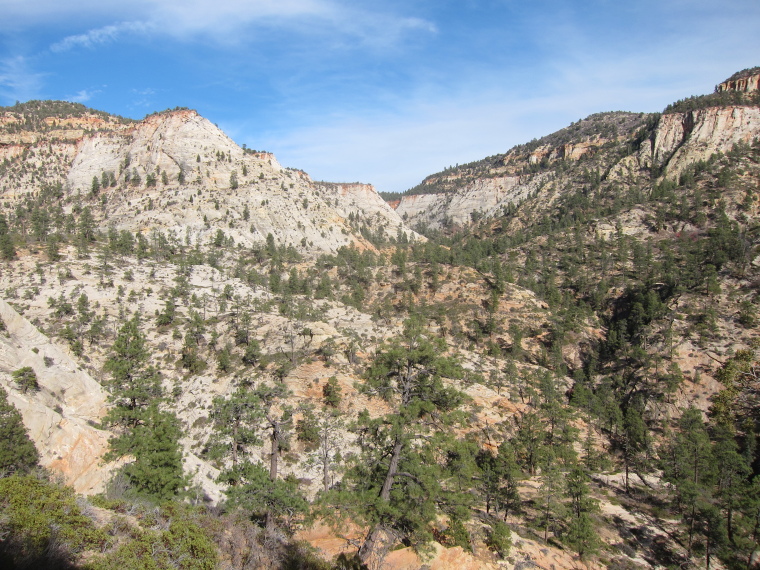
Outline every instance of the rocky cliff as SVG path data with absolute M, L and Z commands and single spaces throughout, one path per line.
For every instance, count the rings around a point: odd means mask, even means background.
M 549 174 L 557 168 L 563 169 L 567 165 L 592 160 L 596 155 L 603 156 L 611 148 L 623 148 L 646 121 L 647 115 L 617 112 L 593 115 L 553 134 L 514 148 L 504 154 L 488 158 L 428 177 L 417 187 L 402 197 L 395 209 L 412 228 L 419 225 L 433 229 L 461 226 L 484 217 L 492 217 L 538 193 L 555 176 Z M 554 198 L 546 195 L 546 204 L 550 206 Z
M 10 402 L 20 411 L 31 438 L 40 452 L 42 465 L 61 475 L 78 493 L 90 493 L 102 492 L 112 466 L 101 463 L 110 433 L 96 427 L 106 411 L 106 395 L 101 385 L 82 369 L 68 354 L 39 331 L 7 303 L 0 298 L 0 317 L 6 328 L 5 334 L 0 334 L 0 384 L 8 393 Z M 32 367 L 37 377 L 40 390 L 21 390 L 12 379 L 12 372 L 24 367 Z
M 658 123 L 653 142 L 649 140 L 642 150 L 643 156 L 647 163 L 650 156 L 653 164 L 667 171 L 667 176 L 676 177 L 686 166 L 697 161 L 708 159 L 712 153 L 729 151 L 737 143 L 750 143 L 760 135 L 760 107 L 739 106 L 737 107 L 714 107 L 681 113 L 672 113 L 663 115 Z
M 496 216 L 512 205 L 516 205 L 531 196 L 535 197 L 535 213 L 545 211 L 554 205 L 558 188 L 574 184 L 586 172 L 597 171 L 601 177 L 627 184 L 636 178 L 648 179 L 651 172 L 674 180 L 693 163 L 706 160 L 715 153 L 726 153 L 739 144 L 749 144 L 760 135 L 760 106 L 752 104 L 709 106 L 681 112 L 668 112 L 661 116 L 616 114 L 619 127 L 612 133 L 604 131 L 611 121 L 594 121 L 592 116 L 582 122 L 596 125 L 597 133 L 568 133 L 569 128 L 531 144 L 516 147 L 505 154 L 487 160 L 488 166 L 468 175 L 469 164 L 454 171 L 431 176 L 415 189 L 426 193 L 404 195 L 396 206 L 396 212 L 414 228 L 419 224 L 434 229 L 464 225 L 472 221 Z M 749 86 L 757 75 L 731 81 L 744 81 Z M 566 140 L 569 134 L 574 140 Z
M 725 81 L 719 84 L 716 88 L 716 92 L 734 91 L 747 92 L 760 90 L 760 68 L 756 67 L 755 68 L 747 69 L 737 73 Z

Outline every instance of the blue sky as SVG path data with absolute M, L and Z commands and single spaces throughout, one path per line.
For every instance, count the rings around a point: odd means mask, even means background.
M 193 107 L 241 144 L 275 153 L 283 165 L 304 169 L 316 180 L 372 182 L 379 190 L 402 191 L 419 183 L 425 176 L 454 164 L 477 160 L 554 131 L 592 113 L 611 110 L 658 111 L 676 99 L 712 91 L 714 85 L 740 69 L 760 65 L 760 3 L 756 0 L 585 0 L 388 0 L 382 2 L 331 0 L 0 0 L 0 106 L 30 99 L 66 99 L 134 119 L 174 106 Z

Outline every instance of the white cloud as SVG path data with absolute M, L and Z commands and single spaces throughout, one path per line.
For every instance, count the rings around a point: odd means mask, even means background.
M 73 35 L 67 37 L 51 46 L 51 50 L 57 52 L 61 52 L 69 50 L 76 47 L 81 47 L 90 48 L 117 40 L 121 35 L 131 33 L 145 33 L 151 30 L 152 25 L 144 22 L 122 22 L 117 24 L 105 26 L 97 29 L 90 30 L 83 34 Z
M 99 89 L 90 90 L 84 89 L 79 91 L 75 95 L 67 97 L 66 99 L 73 102 L 84 103 L 88 101 L 98 94 L 103 91 Z
M 351 38 L 351 45 L 388 46 L 399 40 L 402 34 L 424 31 L 432 34 L 436 27 L 427 20 L 402 15 L 380 5 L 367 9 L 346 0 L 135 0 L 128 2 L 116 2 L 85 0 L 74 2 L 61 2 L 57 0 L 41 0 L 34 2 L 14 0 L 0 0 L 0 11 L 7 10 L 0 29 L 29 27 L 45 23 L 72 24 L 92 27 L 86 32 L 68 36 L 52 45 L 52 51 L 64 51 L 77 47 L 90 48 L 116 40 L 128 34 L 162 34 L 181 40 L 191 40 L 202 36 L 221 44 L 243 44 L 247 39 L 256 38 L 260 29 L 276 29 L 308 35 L 323 35 L 334 39 Z M 106 25 L 92 25 L 98 23 L 110 22 Z

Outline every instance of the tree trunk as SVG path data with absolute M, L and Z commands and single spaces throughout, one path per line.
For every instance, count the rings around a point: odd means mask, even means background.
M 321 454 L 323 474 L 323 488 L 326 493 L 329 489 L 329 466 L 330 460 L 329 435 L 328 426 L 324 424 L 322 436 L 322 447 Z
M 232 446 L 232 458 L 233 468 L 237 466 L 238 462 L 238 435 L 239 425 L 238 421 L 234 420 L 233 423 Z
M 270 481 L 274 483 L 277 479 L 278 469 L 280 430 L 279 422 L 275 421 L 271 423 L 272 430 L 271 441 L 270 470 L 269 475 Z M 275 526 L 275 518 L 270 508 L 266 513 L 266 517 L 265 524 L 268 531 L 274 530 Z
M 391 458 L 382 489 L 379 496 L 385 502 L 389 501 L 391 489 L 397 472 L 403 446 L 403 442 L 397 438 L 395 442 Z M 383 530 L 382 523 L 378 523 L 369 530 L 367 537 L 359 550 L 358 555 L 363 564 L 367 564 L 375 551 L 380 534 Z
M 272 422 L 272 432 L 270 440 L 271 444 L 270 467 L 269 477 L 271 481 L 275 481 L 277 479 L 278 471 L 279 448 L 280 432 L 280 427 L 279 422 Z

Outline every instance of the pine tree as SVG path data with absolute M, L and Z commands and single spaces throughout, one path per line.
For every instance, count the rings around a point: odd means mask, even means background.
M 661 455 L 663 466 L 663 480 L 671 484 L 675 492 L 676 504 L 688 526 L 688 553 L 691 557 L 695 527 L 698 520 L 698 512 L 700 505 L 710 501 L 711 488 L 715 475 L 715 464 L 710 441 L 700 410 L 692 407 L 685 410 L 679 420 L 679 430 L 674 440 L 664 446 Z
M 12 403 L 8 401 L 6 391 L 0 387 L 0 475 L 4 475 L 27 471 L 37 466 L 39 459 L 38 451 L 29 436 L 26 428 L 23 423 L 21 415 Z
M 582 466 L 576 464 L 568 474 L 566 480 L 566 493 L 570 501 L 570 518 L 568 524 L 566 541 L 582 558 L 588 554 L 595 552 L 599 546 L 599 540 L 591 518 L 590 514 L 598 510 L 598 502 L 591 498 L 588 484 L 589 478 Z
M 0 258 L 7 260 L 15 259 L 16 255 L 15 247 L 9 233 L 9 228 L 5 216 L 0 212 Z
M 368 415 L 361 415 L 358 426 L 364 434 L 361 454 L 344 479 L 348 493 L 340 496 L 355 504 L 354 516 L 368 525 L 369 529 L 358 555 L 364 564 L 380 558 L 383 544 L 392 535 L 414 543 L 429 539 L 429 523 L 448 500 L 444 482 L 449 477 L 441 460 L 451 442 L 450 427 L 458 418 L 456 411 L 465 397 L 456 390 L 443 386 L 442 377 L 461 377 L 461 369 L 452 357 L 446 357 L 443 341 L 428 334 L 416 317 L 405 322 L 403 335 L 382 347 L 367 372 L 361 387 L 364 393 L 381 397 L 393 410 L 379 419 L 370 419 Z
M 512 511 L 519 509 L 520 501 L 517 485 L 519 478 L 519 468 L 514 459 L 514 452 L 509 442 L 505 442 L 500 445 L 496 455 L 489 450 L 481 450 L 476 456 L 476 463 L 480 471 L 478 478 L 478 487 L 481 495 L 485 501 L 486 513 L 490 513 L 492 507 L 503 509 L 505 518 Z
M 637 464 L 640 454 L 647 450 L 649 443 L 649 434 L 646 425 L 637 409 L 633 406 L 629 406 L 626 410 L 624 416 L 622 430 L 620 431 L 617 443 L 622 452 L 625 468 L 625 491 L 629 494 L 629 475 L 630 467 Z
M 109 451 L 104 458 L 108 461 L 130 456 L 135 459 L 120 470 L 129 482 L 132 492 L 161 500 L 173 497 L 182 489 L 185 483 L 182 468 L 182 456 L 179 441 L 182 434 L 176 416 L 159 408 L 163 398 L 163 392 L 157 371 L 148 365 L 150 355 L 146 346 L 146 339 L 140 328 L 140 319 L 138 314 L 126 322 L 119 331 L 104 369 L 112 375 L 108 385 L 112 407 L 104 418 L 104 423 L 113 427 L 117 434 L 109 440 Z
M 262 416 L 261 404 L 258 397 L 247 383 L 241 383 L 235 391 L 228 398 L 216 397 L 213 402 L 214 418 L 214 430 L 209 454 L 223 464 L 229 460 L 232 466 L 220 475 L 220 480 L 232 485 L 238 484 L 239 476 L 236 469 L 241 461 L 241 455 L 251 446 L 261 444 L 258 435 L 258 425 Z
M 221 431 L 232 447 L 233 461 L 238 463 L 222 474 L 222 480 L 230 484 L 226 492 L 231 505 L 243 508 L 264 521 L 267 529 L 272 530 L 293 516 L 305 512 L 308 504 L 299 491 L 297 482 L 293 477 L 280 478 L 280 459 L 283 452 L 289 449 L 290 433 L 293 417 L 293 409 L 283 403 L 291 394 L 284 384 L 278 382 L 273 385 L 263 383 L 253 389 L 249 386 L 241 387 L 226 404 L 221 418 L 228 417 L 231 423 L 230 428 Z M 246 443 L 252 446 L 260 434 L 266 434 L 270 445 L 269 470 L 261 463 L 237 457 L 239 445 Z
M 565 520 L 566 509 L 562 499 L 565 493 L 565 482 L 564 475 L 555 461 L 549 459 L 542 468 L 539 479 L 540 483 L 536 499 L 537 506 L 540 514 L 539 519 L 544 531 L 544 541 L 548 540 L 549 531 L 555 532 L 560 522 Z

